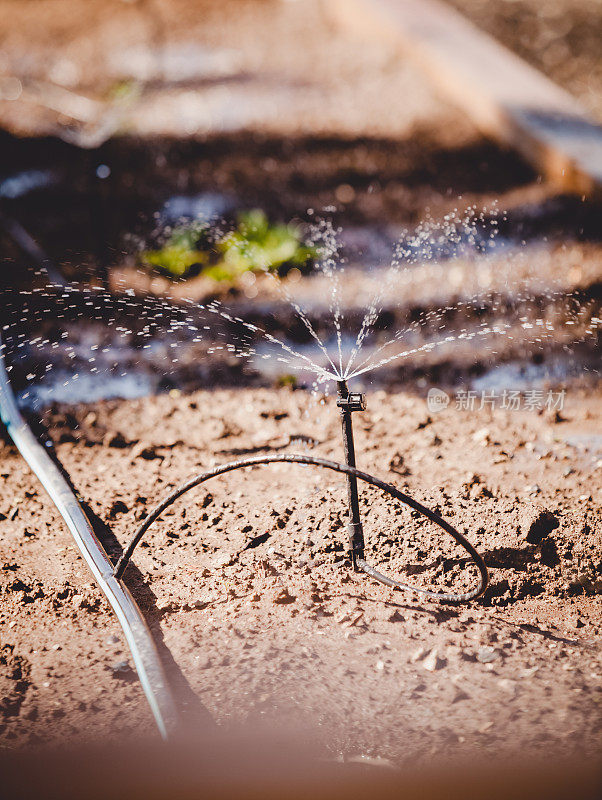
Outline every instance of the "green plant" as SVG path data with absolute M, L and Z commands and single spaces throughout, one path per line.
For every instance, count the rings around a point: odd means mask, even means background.
M 205 249 L 199 249 L 204 237 L 205 227 L 197 224 L 187 224 L 175 228 L 162 247 L 156 250 L 143 251 L 140 257 L 143 263 L 160 270 L 175 278 L 183 278 L 193 272 L 195 267 L 201 268 L 209 262 L 209 252 Z
M 276 386 L 280 388 L 284 388 L 289 387 L 293 389 L 297 388 L 298 384 L 298 380 L 296 376 L 291 374 L 283 374 L 277 378 L 276 382 Z
M 141 92 L 141 88 L 138 82 L 130 79 L 130 80 L 118 80 L 109 87 L 106 93 L 106 99 L 113 102 L 133 101 L 139 97 Z
M 271 224 L 263 211 L 254 210 L 239 214 L 237 228 L 220 242 L 218 246 L 222 259 L 215 265 L 208 268 L 205 273 L 219 280 L 231 280 L 247 271 L 273 271 L 302 266 L 314 257 L 315 253 L 314 249 L 302 243 L 300 232 L 294 225 Z
M 215 280 L 232 282 L 245 272 L 278 271 L 282 273 L 293 267 L 303 267 L 315 257 L 315 248 L 304 244 L 299 229 L 294 225 L 271 224 L 263 211 L 257 209 L 239 214 L 237 226 L 234 230 L 212 246 L 206 236 L 206 227 L 194 223 L 180 226 L 174 230 L 160 249 L 146 251 L 141 254 L 141 260 L 148 265 L 160 270 L 175 278 L 183 278 L 198 270 Z

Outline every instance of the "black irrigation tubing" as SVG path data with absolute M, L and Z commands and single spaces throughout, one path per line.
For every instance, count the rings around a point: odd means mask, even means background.
M 115 576 L 113 565 L 104 549 L 98 540 L 88 519 L 71 487 L 57 466 L 35 436 L 20 413 L 10 383 L 4 361 L 4 347 L 0 336 L 0 417 L 16 446 L 51 498 L 68 527 L 79 550 L 114 611 L 124 632 L 140 681 L 161 736 L 166 739 L 176 730 L 178 722 L 176 706 L 151 634 L 139 608 L 125 584 Z
M 371 566 L 362 558 L 355 559 L 357 567 L 374 579 L 394 589 L 417 593 L 442 603 L 458 603 L 467 602 L 480 596 L 486 589 L 488 582 L 487 568 L 481 556 L 468 540 L 441 517 L 392 485 L 356 468 L 322 458 L 295 454 L 279 454 L 277 455 L 259 456 L 228 463 L 194 477 L 173 491 L 151 511 L 130 540 L 116 566 L 114 574 L 117 579 L 122 577 L 136 547 L 148 529 L 168 507 L 189 490 L 211 479 L 234 470 L 261 465 L 283 462 L 314 466 L 325 468 L 354 477 L 374 486 L 415 510 L 442 528 L 460 545 L 467 551 L 477 566 L 479 573 L 479 580 L 477 586 L 469 592 L 459 594 L 439 592 L 408 585 L 388 577 Z

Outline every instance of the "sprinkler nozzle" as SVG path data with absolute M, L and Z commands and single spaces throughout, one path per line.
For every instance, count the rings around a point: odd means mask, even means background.
M 339 408 L 347 410 L 351 412 L 358 411 L 364 411 L 366 408 L 366 403 L 365 396 L 361 393 L 347 393 L 349 394 L 345 397 L 340 396 L 337 400 L 337 405 Z
M 349 392 L 346 380 L 341 380 L 337 382 L 338 397 L 337 406 L 341 409 L 342 415 L 346 412 L 363 411 L 366 409 L 366 402 L 364 394 L 357 392 Z

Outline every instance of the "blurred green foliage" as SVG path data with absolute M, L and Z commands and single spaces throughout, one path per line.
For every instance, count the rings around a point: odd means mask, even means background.
M 107 100 L 115 102 L 130 101 L 138 98 L 141 93 L 141 88 L 139 83 L 134 80 L 119 80 L 109 86 L 105 96 Z
M 236 229 L 214 244 L 209 241 L 207 225 L 191 223 L 175 228 L 160 249 L 144 251 L 141 255 L 142 263 L 159 270 L 176 279 L 184 278 L 200 272 L 218 281 L 233 282 L 245 272 L 277 271 L 282 274 L 292 267 L 302 268 L 316 256 L 316 249 L 304 244 L 299 230 L 295 225 L 271 224 L 263 210 L 256 209 L 238 215 Z
M 291 374 L 283 374 L 277 378 L 276 382 L 276 386 L 280 388 L 284 388 L 289 387 L 293 389 L 297 388 L 298 384 L 298 380 L 296 376 Z
M 200 244 L 204 241 L 206 228 L 194 223 L 177 227 L 173 230 L 161 249 L 145 251 L 140 256 L 143 263 L 159 270 L 174 278 L 184 278 L 193 272 L 198 273 L 197 267 L 201 268 L 209 262 L 209 252 L 205 249 L 200 249 Z

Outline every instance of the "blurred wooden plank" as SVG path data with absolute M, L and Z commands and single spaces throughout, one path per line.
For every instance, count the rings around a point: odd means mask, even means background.
M 451 102 L 462 109 L 483 132 L 517 149 L 548 179 L 564 190 L 590 195 L 602 190 L 602 127 L 595 123 L 572 96 L 475 26 L 449 6 L 437 0 L 327 0 L 338 22 L 365 36 L 385 38 L 399 46 L 416 61 Z

